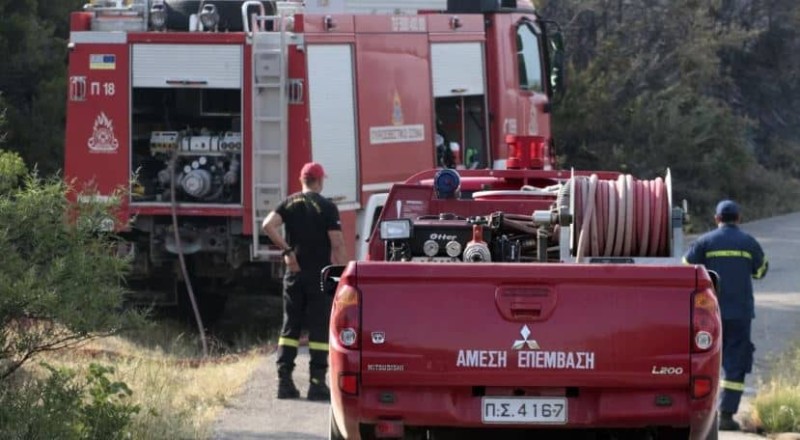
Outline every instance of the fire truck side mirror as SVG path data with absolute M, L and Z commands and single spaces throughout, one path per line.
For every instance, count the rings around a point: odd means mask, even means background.
M 553 32 L 547 32 L 547 36 L 550 62 L 549 64 L 550 68 L 549 76 L 550 88 L 550 98 L 560 98 L 565 93 L 565 44 L 563 35 L 557 23 L 548 21 L 545 25 L 553 25 Z M 548 27 L 544 28 L 549 31 Z

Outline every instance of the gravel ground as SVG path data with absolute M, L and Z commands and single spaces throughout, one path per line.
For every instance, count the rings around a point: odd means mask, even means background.
M 295 400 L 278 400 L 274 397 L 277 391 L 277 373 L 274 363 L 275 355 L 265 356 L 264 362 L 255 370 L 252 381 L 237 401 L 223 413 L 216 426 L 214 439 L 219 440 L 260 440 L 265 439 L 296 440 L 318 440 L 327 439 L 328 403 L 310 402 L 303 399 Z M 308 356 L 307 349 L 300 353 L 295 374 L 295 382 L 304 397 L 308 386 Z
M 759 383 L 768 377 L 770 359 L 783 351 L 792 340 L 800 339 L 800 254 L 800 213 L 744 224 L 743 228 L 759 239 L 770 261 L 770 270 L 766 278 L 756 283 L 757 316 L 753 328 L 753 338 L 757 348 L 753 374 L 747 377 L 745 398 L 739 414 L 746 417 L 751 410 L 748 400 L 752 398 Z M 254 374 L 250 383 L 236 401 L 222 413 L 215 427 L 215 440 L 237 439 L 315 440 L 327 438 L 328 426 L 328 405 L 303 400 L 279 401 L 275 399 L 277 374 L 274 364 L 274 355 L 268 355 Z M 301 353 L 295 375 L 296 384 L 304 395 L 308 385 L 307 353 Z M 756 434 L 722 433 L 721 438 L 728 440 L 759 438 Z

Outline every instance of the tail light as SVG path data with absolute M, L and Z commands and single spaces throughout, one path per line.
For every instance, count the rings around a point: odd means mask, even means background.
M 508 158 L 505 165 L 509 169 L 542 169 L 551 164 L 550 161 L 550 154 L 546 137 L 536 136 L 523 136 L 507 135 L 506 142 L 508 146 Z
M 721 326 L 720 316 L 718 304 L 716 297 L 711 289 L 707 289 L 694 293 L 692 299 L 692 353 L 700 353 L 708 351 L 720 340 Z
M 350 277 L 344 277 L 334 297 L 332 312 L 332 327 L 333 335 L 341 346 L 350 349 L 358 349 L 360 346 L 360 292 L 348 282 Z
M 359 382 L 357 373 L 341 373 L 338 382 L 339 388 L 343 393 L 351 395 L 358 395 L 358 382 Z
M 691 391 L 692 397 L 696 399 L 700 399 L 708 396 L 712 391 L 713 387 L 713 383 L 711 378 L 703 376 L 693 377 Z

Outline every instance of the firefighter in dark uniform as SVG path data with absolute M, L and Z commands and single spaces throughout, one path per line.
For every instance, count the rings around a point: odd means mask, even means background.
M 755 314 L 753 288 L 751 279 L 761 279 L 767 274 L 768 263 L 760 245 L 753 237 L 739 229 L 740 213 L 738 205 L 730 200 L 723 200 L 717 205 L 715 218 L 718 228 L 701 236 L 693 243 L 683 261 L 688 264 L 701 264 L 720 275 L 718 298 L 720 305 L 722 321 L 722 363 L 724 378 L 721 382 L 722 391 L 719 408 L 720 413 L 719 424 L 720 430 L 739 430 L 741 426 L 732 418 L 738 408 L 745 385 L 745 375 L 751 372 L 755 347 L 751 340 L 751 324 Z
M 329 264 L 346 264 L 346 256 L 338 209 L 334 203 L 321 195 L 325 175 L 322 165 L 312 162 L 304 165 L 300 174 L 302 192 L 291 195 L 266 217 L 262 227 L 273 243 L 282 249 L 286 268 L 283 297 L 284 313 L 283 325 L 278 344 L 277 359 L 279 379 L 277 397 L 281 399 L 298 398 L 300 394 L 293 381 L 292 374 L 298 349 L 301 330 L 305 328 L 309 332 L 310 370 L 310 385 L 307 395 L 308 400 L 329 400 L 330 393 L 325 381 L 328 365 L 328 327 L 332 299 L 320 291 L 320 271 Z M 285 225 L 286 240 L 279 233 L 280 225 Z

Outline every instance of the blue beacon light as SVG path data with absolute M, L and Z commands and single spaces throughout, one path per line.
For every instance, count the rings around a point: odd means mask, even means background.
M 434 177 L 434 188 L 437 198 L 443 199 L 454 198 L 457 196 L 460 186 L 460 176 L 455 169 L 443 169 L 438 171 Z

